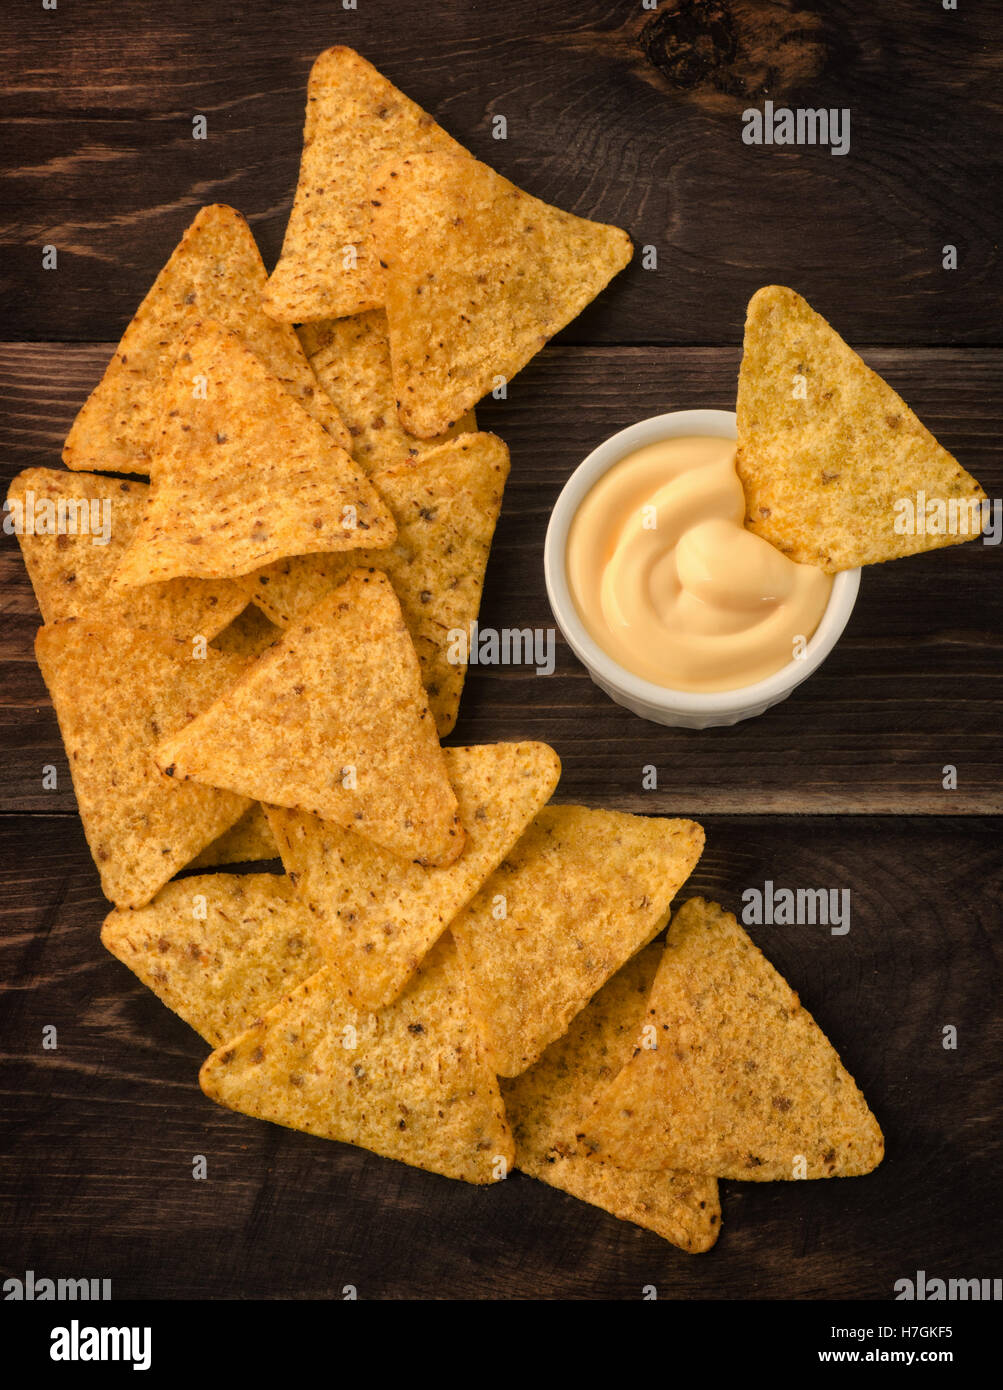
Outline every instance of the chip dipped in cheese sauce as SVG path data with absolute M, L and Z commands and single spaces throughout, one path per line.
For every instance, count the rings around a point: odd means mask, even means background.
M 565 560 L 570 590 L 586 630 L 605 652 L 628 671 L 659 686 L 693 693 L 738 689 L 764 679 L 787 665 L 816 629 L 829 600 L 833 579 L 817 568 L 792 562 L 772 545 L 744 528 L 745 498 L 735 467 L 736 441 L 720 437 L 690 436 L 667 439 L 638 449 L 614 464 L 587 493 L 571 522 Z

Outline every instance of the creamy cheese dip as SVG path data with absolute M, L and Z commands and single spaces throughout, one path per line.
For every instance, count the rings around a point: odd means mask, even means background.
M 773 674 L 793 660 L 797 638 L 807 642 L 819 623 L 829 599 L 833 579 L 815 567 L 794 563 L 769 543 L 744 528 L 745 498 L 735 467 L 736 442 L 718 437 L 691 436 L 668 439 L 639 449 L 616 463 L 588 492 L 570 525 L 566 553 L 567 576 L 574 601 L 588 633 L 609 656 L 634 674 L 663 687 L 694 693 L 738 689 Z

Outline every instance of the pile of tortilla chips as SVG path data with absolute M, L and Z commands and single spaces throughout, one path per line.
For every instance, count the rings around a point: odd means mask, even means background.
M 354 52 L 331 49 L 312 71 L 301 177 L 280 263 L 268 280 L 246 221 L 228 207 L 203 208 L 157 279 L 70 432 L 63 455 L 71 473 L 35 468 L 16 479 L 9 499 L 43 618 L 35 649 L 61 728 L 83 824 L 111 910 L 102 942 L 214 1048 L 199 1076 L 206 1094 L 233 1109 L 476 1184 L 497 1183 L 515 1166 L 692 1251 L 709 1249 L 721 1228 L 717 1177 L 796 1178 L 865 1172 L 881 1159 L 881 1132 L 829 1043 L 730 917 L 696 899 L 675 915 L 665 947 L 653 944 L 703 849 L 703 830 L 692 822 L 549 804 L 561 770 L 555 752 L 538 742 L 442 748 L 456 720 L 465 671 L 450 660 L 451 635 L 474 621 L 509 464 L 504 443 L 477 430 L 471 407 L 514 373 L 628 261 L 626 234 L 544 206 L 478 163 Z M 283 872 L 210 871 L 281 857 Z

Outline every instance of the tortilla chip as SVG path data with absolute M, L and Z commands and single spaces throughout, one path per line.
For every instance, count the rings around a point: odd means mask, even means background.
M 237 333 L 308 412 L 329 432 L 336 443 L 348 450 L 351 442 L 333 404 L 319 388 L 293 330 L 268 318 L 259 304 L 267 276 L 252 234 L 242 215 L 224 204 L 202 207 L 129 324 L 103 377 L 78 414 L 64 445 L 63 460 L 72 469 L 148 474 L 160 411 L 160 399 L 185 334 L 198 320 L 213 319 Z
M 432 864 L 450 864 L 462 850 L 464 833 L 421 682 L 417 659 L 389 580 L 377 571 L 357 571 L 262 655 L 235 686 L 176 737 L 167 739 L 157 751 L 157 763 L 173 776 L 224 787 L 257 800 L 304 811 L 349 827 L 395 853 Z
M 346 318 L 304 324 L 297 332 L 314 372 L 327 395 L 335 403 L 352 438 L 351 455 L 368 477 L 410 459 L 419 457 L 458 434 L 477 431 L 475 412 L 467 412 L 443 434 L 425 441 L 408 434 L 400 425 L 393 388 L 387 320 L 382 308 Z
M 18 533 L 18 539 L 44 622 L 49 625 L 69 617 L 81 616 L 146 628 L 183 639 L 199 634 L 210 640 L 235 618 L 248 601 L 242 588 L 228 580 L 176 579 L 125 593 L 109 592 L 110 580 L 146 509 L 149 488 L 144 483 L 111 479 L 101 475 L 36 468 L 25 470 L 13 480 L 7 500 L 18 503 L 23 526 L 29 512 L 38 526 L 51 509 L 63 510 L 67 524 L 76 526 L 76 533 Z M 101 543 L 106 518 L 110 531 L 107 543 Z M 88 533 L 80 532 L 85 507 Z
M 211 1055 L 203 1065 L 199 1080 L 206 1095 L 231 1109 L 326 1138 L 357 1145 L 423 1169 L 483 1185 L 505 1176 L 513 1160 L 513 1147 L 497 1083 L 485 1054 L 468 1002 L 463 973 L 448 933 L 426 958 L 404 996 L 376 1014 L 357 1010 L 340 996 L 332 973 L 326 969 L 300 986 L 252 1028 Z
M 282 629 L 270 621 L 257 605 L 250 603 L 213 639 L 213 646 L 223 652 L 241 657 L 246 663 L 255 660 L 266 649 L 281 637 Z M 145 592 L 145 587 L 135 592 Z
M 324 430 L 311 419 L 237 336 L 213 324 L 202 324 L 188 335 L 164 395 L 165 413 L 152 462 L 150 503 L 112 582 L 119 588 L 182 576 L 235 578 L 285 555 L 384 546 L 396 539 L 392 517 L 372 486 Z
M 623 1165 L 638 1168 L 665 1167 L 748 1181 L 855 1176 L 870 1172 L 883 1158 L 882 1134 L 863 1097 L 834 1050 L 796 995 L 758 950 L 733 916 L 716 904 L 697 898 L 689 900 L 674 917 L 646 1011 L 659 1043 L 655 1049 L 642 1047 L 599 1099 L 588 1131 L 598 1153 Z
M 202 851 L 187 867 L 192 868 L 207 868 L 275 859 L 279 857 L 279 848 L 262 806 L 255 802 L 232 826 Z
M 552 749 L 541 743 L 488 745 L 444 750 L 448 776 L 457 796 L 461 820 L 468 832 L 463 851 L 452 865 L 426 869 L 379 848 L 355 833 L 308 815 L 275 807 L 266 808 L 286 868 L 312 914 L 315 930 L 329 963 L 337 970 L 344 996 L 360 1008 L 380 1008 L 398 996 L 439 935 L 487 879 L 552 793 L 560 775 L 560 761 Z
M 382 568 L 393 584 L 421 664 L 422 676 L 440 737 L 445 737 L 455 726 L 467 666 L 466 649 L 471 626 L 479 611 L 485 571 L 510 464 L 505 443 L 493 434 L 462 435 L 416 460 L 408 461 L 373 476 L 372 481 L 389 506 L 397 526 L 397 542 L 387 550 L 293 557 L 269 566 L 256 575 L 255 601 L 272 620 L 284 626 L 297 619 L 360 563 Z M 462 653 L 454 652 L 457 632 L 465 639 Z
M 934 438 L 905 403 L 797 293 L 784 287 L 770 286 L 755 293 L 748 307 L 737 403 L 738 449 L 736 465 L 746 493 L 746 526 L 798 562 L 832 573 L 966 541 L 981 531 L 984 490 Z M 895 533 L 908 503 L 924 522 L 928 500 L 958 509 L 955 532 Z
M 382 275 L 370 241 L 368 177 L 375 166 L 390 158 L 425 149 L 463 155 L 464 149 L 360 55 L 347 47 L 333 47 L 320 54 L 310 72 L 299 180 L 281 254 L 262 298 L 263 309 L 279 321 L 294 323 L 351 315 L 380 306 L 383 301 Z
M 160 887 L 241 816 L 249 804 L 242 796 L 208 787 L 171 782 L 156 766 L 151 755 L 159 740 L 176 732 L 218 696 L 239 674 L 243 663 L 208 648 L 203 659 L 194 657 L 192 644 L 137 629 L 77 618 L 39 629 L 34 650 L 58 717 L 84 830 L 101 877 L 103 891 L 117 906 L 143 907 Z
M 101 938 L 108 950 L 131 969 L 160 999 L 215 1047 L 251 1027 L 290 990 L 316 972 L 322 965 L 307 913 L 301 908 L 288 878 L 275 874 L 212 874 L 176 880 L 164 886 L 149 905 L 137 910 L 112 910 L 102 927 Z
M 628 1063 L 640 1037 L 648 996 L 664 948 L 655 942 L 626 963 L 576 1017 L 566 1035 L 551 1045 L 531 1069 L 501 1087 L 516 1144 L 516 1166 L 533 1177 L 654 1232 L 690 1253 L 704 1252 L 714 1244 L 720 1231 L 720 1206 L 716 1179 L 669 1171 L 653 1173 L 620 1168 L 589 1158 L 580 1137 L 596 1088 L 605 1085 Z
M 420 154 L 381 166 L 374 174 L 371 194 L 373 239 L 385 271 L 385 296 L 395 391 L 403 428 L 422 439 L 442 433 L 503 379 L 509 382 L 552 336 L 574 319 L 631 258 L 632 246 L 624 230 L 578 218 L 533 198 L 476 160 L 445 154 Z
M 572 1020 L 607 980 L 664 926 L 671 901 L 698 861 L 705 840 L 701 827 L 692 821 L 640 817 L 619 812 L 564 805 L 545 807 L 468 907 L 455 919 L 451 929 L 470 977 L 472 1004 L 481 1021 L 499 1076 L 516 1076 L 533 1064 L 550 1043 L 566 1032 Z

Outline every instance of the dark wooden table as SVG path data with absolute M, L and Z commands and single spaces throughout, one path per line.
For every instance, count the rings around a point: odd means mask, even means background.
M 867 571 L 849 628 L 827 665 L 783 705 L 735 729 L 689 733 L 645 724 L 609 703 L 562 644 L 552 677 L 517 668 L 472 671 L 453 743 L 543 737 L 564 760 L 560 798 L 640 811 L 699 815 L 708 845 L 690 887 L 738 908 L 746 886 L 840 886 L 852 890 L 852 930 L 840 938 L 814 927 L 763 927 L 755 934 L 836 1044 L 886 1130 L 887 1160 L 870 1178 L 831 1183 L 723 1185 L 724 1230 L 716 1250 L 700 1259 L 517 1174 L 499 1188 L 482 1191 L 217 1109 L 197 1089 L 203 1043 L 101 948 L 97 934 L 106 909 L 79 824 L 54 717 L 30 651 L 39 616 L 13 539 L 0 555 L 2 935 L 0 1270 L 111 1278 L 118 1298 L 338 1297 L 352 1283 L 363 1298 L 637 1298 L 653 1282 L 663 1298 L 888 1298 L 902 1276 L 998 1277 L 1002 992 L 1000 941 L 1003 679 L 999 549 L 977 543 Z M 612 0 L 340 4 L 248 0 L 238 7 L 130 0 L 42 6 L 17 0 L 6 46 L 8 211 L 2 273 L 3 482 L 28 465 L 57 466 L 64 433 L 149 284 L 198 206 L 218 199 L 246 213 L 270 265 L 277 254 L 296 180 L 306 76 L 315 54 L 335 41 L 357 47 L 473 151 L 530 191 L 575 212 L 618 223 L 659 254 L 657 271 L 634 264 L 479 417 L 510 444 L 514 465 L 488 574 L 482 621 L 495 626 L 550 626 L 540 558 L 548 513 L 567 474 L 605 435 L 667 408 L 733 405 L 745 302 L 758 285 L 778 281 L 799 289 L 898 390 L 995 498 L 1003 494 L 998 46 L 1003 33 L 1000 4 L 965 6 L 670 0 L 655 13 Z M 740 113 L 768 97 L 778 105 L 850 108 L 850 153 L 745 146 Z M 209 1181 L 192 1182 L 193 1155 L 206 1155 Z M 59 767 L 59 790 L 41 789 L 46 763 Z M 58 247 L 58 270 L 42 270 L 42 246 Z M 642 790 L 642 767 L 654 763 L 659 790 Z M 208 139 L 192 140 L 194 114 L 207 117 Z M 45 1025 L 57 1025 L 59 1049 L 42 1049 Z M 491 138 L 494 116 L 507 117 L 507 141 Z M 958 247 L 958 269 L 941 267 L 946 244 Z M 943 789 L 944 766 L 957 767 L 957 790 Z M 959 1030 L 956 1050 L 941 1045 L 948 1024 Z

